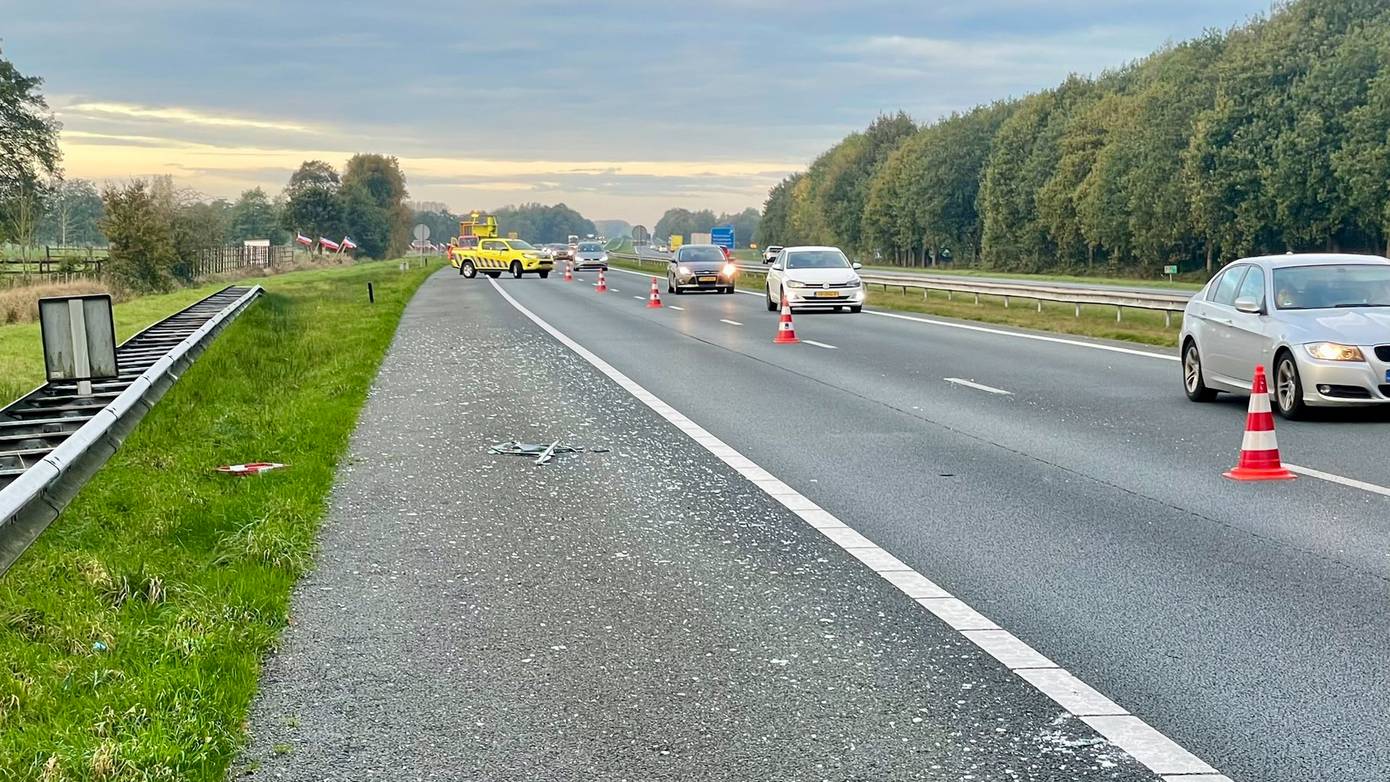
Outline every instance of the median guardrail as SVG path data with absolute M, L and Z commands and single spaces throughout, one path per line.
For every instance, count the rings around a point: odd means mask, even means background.
M 981 296 L 1001 298 L 1007 308 L 1014 299 L 1035 302 L 1040 312 L 1044 303 L 1073 304 L 1076 318 L 1080 316 L 1082 307 L 1090 305 L 1116 307 L 1116 322 L 1122 321 L 1124 309 L 1133 309 L 1163 312 L 1166 326 L 1171 327 L 1173 314 L 1183 312 L 1192 294 L 1119 290 L 1114 291 L 1073 287 L 1051 286 L 1044 283 L 979 281 L 964 277 L 931 276 L 926 274 L 861 271 L 859 276 L 867 286 L 879 286 L 885 290 L 900 289 L 905 293 L 914 290 L 944 292 L 950 300 L 957 294 L 972 296 L 978 305 Z M 642 264 L 665 267 L 670 259 L 646 257 L 623 253 L 609 253 L 613 257 Z M 746 274 L 766 274 L 768 268 L 764 265 L 739 263 L 740 272 Z
M 214 336 L 261 294 L 263 288 L 231 286 L 149 327 L 123 343 L 117 352 L 121 373 L 117 381 L 93 383 L 93 394 L 77 398 L 75 382 L 50 382 L 0 411 L 0 443 L 9 444 L 0 455 L 23 466 L 0 469 L 0 574 L 4 573 L 47 527 L 174 382 L 203 351 Z M 90 400 L 111 400 L 94 412 Z

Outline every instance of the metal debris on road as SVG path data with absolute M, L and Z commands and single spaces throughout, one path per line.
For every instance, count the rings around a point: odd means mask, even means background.
M 609 452 L 607 448 L 590 448 L 562 445 L 558 440 L 548 444 L 524 443 L 516 441 L 510 441 L 493 445 L 489 449 L 490 453 L 498 455 L 514 455 L 536 457 L 535 465 L 543 465 L 549 462 L 556 454 L 601 453 Z

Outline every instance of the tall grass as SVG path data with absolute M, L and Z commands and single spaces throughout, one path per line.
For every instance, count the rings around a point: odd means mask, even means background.
M 409 297 L 428 272 L 379 263 L 283 275 L 266 281 L 267 293 L 216 340 L 33 548 L 0 581 L 0 780 L 221 780 L 243 740 L 243 722 L 257 682 L 259 662 L 285 624 L 290 586 L 308 565 L 328 490 L 365 395 Z M 216 465 L 265 459 L 287 463 L 290 468 L 255 479 L 230 478 L 214 472 Z M 367 281 L 376 283 L 376 305 L 366 301 Z

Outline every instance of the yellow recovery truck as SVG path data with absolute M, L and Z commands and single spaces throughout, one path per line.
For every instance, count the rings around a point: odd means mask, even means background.
M 495 279 L 504 271 L 508 271 L 518 279 L 529 272 L 546 279 L 553 268 L 553 260 L 542 257 L 537 249 L 519 238 L 499 238 L 496 217 L 475 211 L 465 220 L 460 220 L 460 235 L 449 242 L 448 257 L 451 265 L 459 270 L 461 275 L 471 279 L 480 272 Z

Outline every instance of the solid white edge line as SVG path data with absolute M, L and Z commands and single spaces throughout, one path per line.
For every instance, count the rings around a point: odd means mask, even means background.
M 1067 672 L 1004 629 L 956 631 L 1004 664 L 1009 670 L 1066 710 L 1084 721 L 1113 744 L 1159 775 L 1203 774 L 1220 776 L 1212 767 L 1118 705 L 1106 715 L 1080 716 L 1066 708 L 1075 695 L 1065 687 L 1040 687 L 1021 672 L 1045 670 Z M 822 533 L 852 528 L 761 468 L 748 469 L 752 462 L 582 345 L 522 305 L 493 280 L 489 280 L 495 290 L 520 313 L 708 451 Z M 906 594 L 928 592 L 931 600 L 949 600 L 953 596 L 863 536 L 835 532 L 843 549 Z M 937 608 L 971 622 L 986 619 L 960 600 Z
M 834 350 L 838 349 L 836 346 L 808 339 L 801 339 L 803 343 L 827 349 Z
M 942 327 L 1085 348 L 1175 362 L 1181 359 L 1177 356 L 1064 338 L 1018 332 L 995 328 L 943 321 L 915 316 L 865 309 L 866 314 Z M 1317 479 L 1385 496 L 1390 496 L 1390 488 L 1312 469 L 1285 464 L 1293 472 Z M 638 272 L 614 268 L 613 271 L 646 276 Z M 736 292 L 761 297 L 762 294 L 740 290 Z
M 953 384 L 978 390 L 997 395 L 1012 395 L 1011 392 L 1001 389 L 959 378 L 951 377 L 945 377 L 945 381 Z

